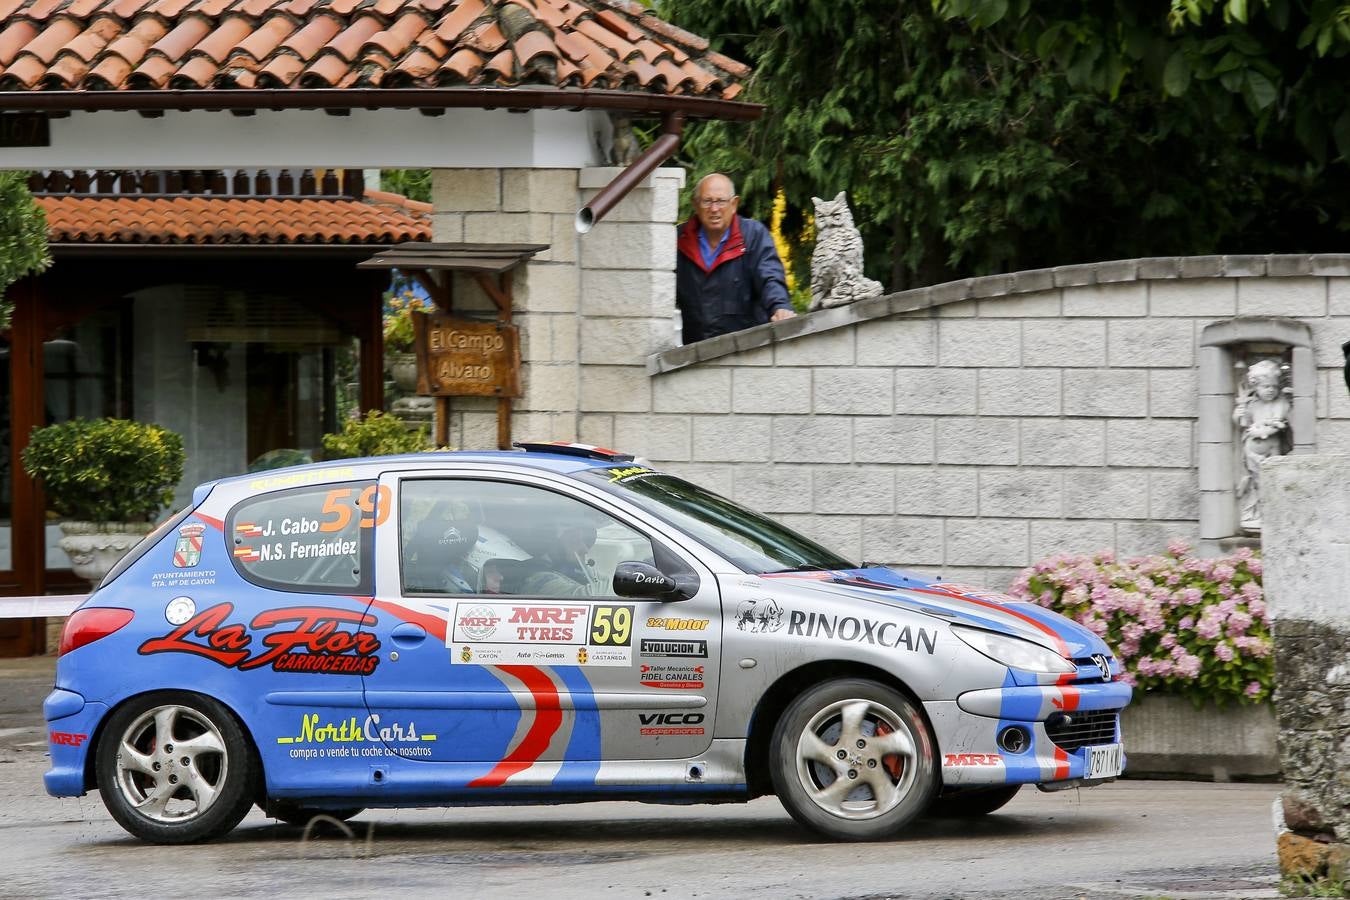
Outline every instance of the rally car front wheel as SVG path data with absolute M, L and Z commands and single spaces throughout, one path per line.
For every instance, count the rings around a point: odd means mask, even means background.
M 247 812 L 253 800 L 257 768 L 250 744 L 232 714 L 219 702 L 200 695 L 177 692 L 156 692 L 133 699 L 112 714 L 98 742 L 96 762 L 97 783 L 104 803 L 115 820 L 135 837 L 154 843 L 177 844 L 214 839 L 232 830 Z
M 860 679 L 840 679 L 823 683 L 804 692 L 789 705 L 777 723 L 771 744 L 770 763 L 775 792 L 789 813 L 800 823 L 832 839 L 858 841 L 889 838 L 924 811 L 935 794 L 939 778 L 934 759 L 932 736 L 922 715 L 904 695 L 881 683 Z

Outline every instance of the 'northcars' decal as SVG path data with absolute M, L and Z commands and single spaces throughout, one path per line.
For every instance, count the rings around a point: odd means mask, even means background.
M 276 737 L 276 743 L 283 745 L 321 745 L 317 746 L 293 746 L 289 753 L 292 758 L 334 758 L 356 756 L 432 756 L 432 749 L 418 744 L 438 740 L 435 734 L 419 734 L 415 722 L 382 724 L 379 714 L 367 715 L 363 722 L 352 716 L 337 723 L 329 721 L 321 723 L 319 713 L 303 714 L 299 735 Z M 406 745 L 392 749 L 376 743 Z M 367 746 L 349 747 L 348 744 L 363 744 Z
M 902 647 L 911 651 L 916 650 L 916 644 L 930 655 L 935 652 L 936 634 L 922 628 L 913 629 L 890 622 L 877 622 L 866 618 L 830 616 L 814 612 L 809 613 L 794 610 L 789 613 L 787 635 L 803 637 L 821 637 L 849 642 L 867 643 L 890 648 Z
M 275 671 L 326 674 L 372 674 L 378 665 L 379 657 L 375 655 L 381 644 L 374 634 L 360 630 L 346 631 L 343 626 L 375 626 L 377 618 L 366 613 L 320 607 L 291 607 L 260 612 L 249 624 L 226 623 L 233 610 L 233 603 L 223 602 L 202 611 L 163 637 L 147 640 L 138 648 L 141 655 L 169 652 L 181 652 L 203 657 L 228 668 L 248 670 L 269 666 Z M 254 632 L 273 629 L 260 640 L 267 649 L 253 654 L 250 649 Z M 277 627 L 288 623 L 295 623 L 289 628 Z

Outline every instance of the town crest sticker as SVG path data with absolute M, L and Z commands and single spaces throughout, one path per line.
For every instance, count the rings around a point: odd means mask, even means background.
M 203 545 L 203 537 L 206 526 L 200 523 L 189 523 L 182 526 L 179 530 L 173 556 L 173 565 L 178 568 L 194 568 L 199 564 Z

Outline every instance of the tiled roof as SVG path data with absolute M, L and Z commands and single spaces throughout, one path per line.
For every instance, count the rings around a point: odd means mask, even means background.
M 551 87 L 620 90 L 721 100 L 736 98 L 748 68 L 710 49 L 706 40 L 666 23 L 632 0 L 0 0 L 0 91 L 271 89 L 485 87 Z
M 384 244 L 431 239 L 430 204 L 416 203 L 392 194 L 368 191 L 368 202 L 346 198 L 244 198 L 185 195 L 166 197 L 46 195 L 34 198 L 46 213 L 51 243 L 145 244 Z

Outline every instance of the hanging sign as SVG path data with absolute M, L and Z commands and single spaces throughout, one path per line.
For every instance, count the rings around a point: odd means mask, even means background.
M 458 396 L 517 397 L 521 395 L 519 373 L 519 332 L 515 326 L 493 321 L 472 321 L 438 313 L 414 312 L 413 318 L 418 374 L 417 394 L 425 396 Z
M 0 147 L 7 148 L 34 147 L 50 147 L 50 137 L 49 122 L 46 112 L 7 112 L 0 115 Z

